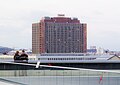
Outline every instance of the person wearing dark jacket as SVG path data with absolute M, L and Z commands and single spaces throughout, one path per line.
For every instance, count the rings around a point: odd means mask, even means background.
M 14 56 L 14 61 L 17 60 L 21 59 L 20 58 L 19 51 L 16 51 L 15 55 Z
M 24 52 L 26 51 L 22 50 L 22 54 L 20 55 L 20 59 L 23 60 L 27 60 L 28 62 L 28 55 Z

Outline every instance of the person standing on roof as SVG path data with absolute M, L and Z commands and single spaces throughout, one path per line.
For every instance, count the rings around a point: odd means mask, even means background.
M 15 55 L 14 56 L 14 61 L 19 60 L 20 60 L 20 56 L 19 51 L 16 51 Z
M 25 52 L 25 50 L 22 50 L 22 54 L 20 55 L 20 59 L 23 60 L 27 60 L 28 62 L 28 56 Z

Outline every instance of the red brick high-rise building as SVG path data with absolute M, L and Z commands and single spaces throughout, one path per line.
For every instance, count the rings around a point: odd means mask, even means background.
M 87 50 L 87 25 L 82 23 L 80 23 L 80 22 L 77 18 L 73 18 L 73 19 L 68 17 L 62 16 L 64 15 L 60 15 L 57 17 L 45 17 L 40 20 L 41 21 L 37 23 L 33 23 L 32 26 L 32 51 L 34 54 L 45 53 L 85 53 Z

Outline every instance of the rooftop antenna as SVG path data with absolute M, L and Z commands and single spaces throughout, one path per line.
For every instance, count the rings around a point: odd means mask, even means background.
M 66 15 L 64 14 L 58 14 L 59 17 L 64 17 Z

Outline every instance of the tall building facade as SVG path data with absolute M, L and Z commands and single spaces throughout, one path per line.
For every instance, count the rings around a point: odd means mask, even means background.
M 85 53 L 87 50 L 87 25 L 79 22 L 81 21 L 76 18 L 72 18 L 74 19 L 67 17 L 58 15 L 60 16 L 57 17 L 45 17 L 41 19 L 39 23 L 33 23 L 32 26 L 32 52 L 36 54 L 43 53 Z

